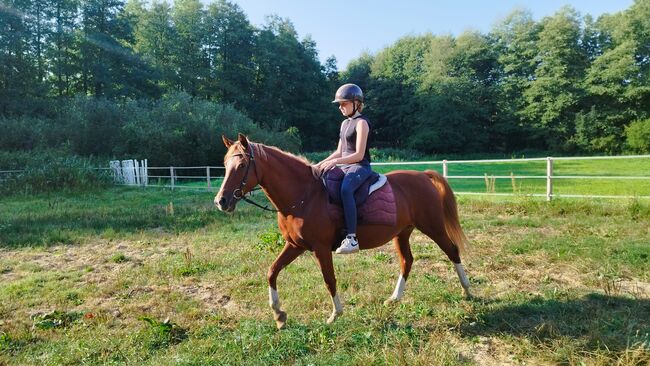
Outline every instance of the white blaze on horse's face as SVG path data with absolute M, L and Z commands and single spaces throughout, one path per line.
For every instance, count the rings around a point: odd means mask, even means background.
M 215 205 L 222 211 L 227 212 L 233 212 L 238 200 L 235 197 L 235 191 L 242 188 L 241 185 L 245 178 L 247 162 L 244 158 L 242 154 L 233 154 L 225 163 L 225 175 L 219 191 L 214 200 Z

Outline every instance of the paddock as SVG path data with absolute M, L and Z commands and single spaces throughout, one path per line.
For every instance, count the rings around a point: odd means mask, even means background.
M 391 245 L 334 260 L 346 316 L 330 326 L 323 322 L 329 312 L 329 296 L 313 257 L 307 252 L 283 271 L 278 280 L 284 307 L 291 314 L 286 329 L 278 332 L 268 315 L 266 271 L 280 248 L 274 215 L 243 204 L 230 216 L 216 211 L 212 205 L 213 193 L 203 190 L 116 187 L 105 191 L 83 194 L 65 193 L 28 197 L 0 197 L 0 363 L 23 364 L 39 358 L 44 364 L 128 364 L 356 364 L 378 362 L 390 364 L 537 364 L 544 363 L 636 365 L 649 362 L 650 304 L 650 207 L 644 199 L 556 199 L 547 203 L 543 197 L 459 196 L 460 219 L 471 245 L 466 267 L 476 299 L 463 300 L 454 269 L 441 251 L 420 233 L 414 233 L 412 247 L 415 260 L 405 295 L 400 305 L 384 306 L 383 301 L 391 293 L 400 268 Z

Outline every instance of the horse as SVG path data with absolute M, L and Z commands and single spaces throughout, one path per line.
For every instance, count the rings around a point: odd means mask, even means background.
M 285 242 L 284 247 L 270 267 L 267 274 L 270 305 L 278 330 L 286 325 L 287 315 L 281 308 L 276 281 L 281 270 L 306 251 L 312 251 L 319 265 L 332 302 L 333 311 L 327 320 L 327 324 L 334 322 L 343 312 L 343 307 L 337 291 L 332 253 L 344 224 L 341 219 L 334 221 L 328 214 L 328 199 L 326 190 L 317 175 L 314 167 L 305 160 L 278 148 L 248 141 L 245 135 L 239 133 L 237 142 L 221 136 L 228 152 L 224 156 L 225 176 L 214 201 L 218 209 L 225 212 L 232 212 L 243 197 L 259 185 L 277 211 L 277 223 Z M 436 172 L 429 170 L 423 172 L 400 170 L 385 174 L 395 196 L 397 212 L 396 226 L 359 224 L 357 235 L 361 250 L 377 248 L 392 240 L 400 260 L 401 271 L 394 291 L 384 304 L 395 303 L 402 298 L 413 261 L 409 240 L 412 231 L 416 228 L 436 242 L 453 264 L 460 281 L 465 297 L 471 297 L 468 278 L 461 263 L 460 254 L 465 250 L 467 239 L 460 225 L 455 197 L 445 178 Z

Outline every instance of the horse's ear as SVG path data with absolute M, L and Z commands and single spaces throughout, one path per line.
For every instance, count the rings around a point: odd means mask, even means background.
M 226 147 L 226 148 L 230 148 L 230 146 L 235 142 L 229 139 L 224 135 L 222 135 L 222 139 L 224 144 Z
M 240 133 L 238 135 L 238 140 L 242 146 L 246 149 L 248 149 L 248 140 L 246 136 Z

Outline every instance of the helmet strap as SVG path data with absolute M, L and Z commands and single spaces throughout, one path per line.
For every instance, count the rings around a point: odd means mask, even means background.
M 353 109 L 352 114 L 347 117 L 351 118 L 354 117 L 358 112 L 358 105 L 356 100 L 354 100 L 352 101 L 353 105 Z

